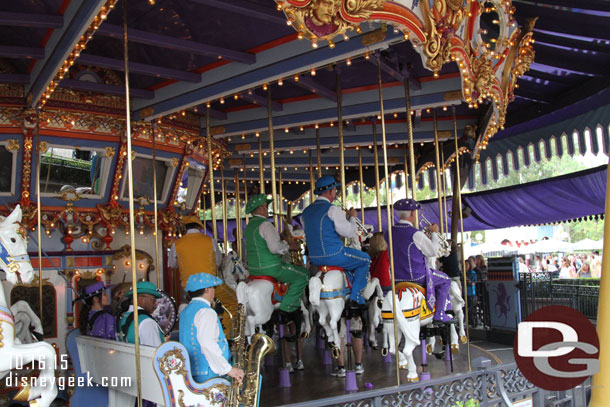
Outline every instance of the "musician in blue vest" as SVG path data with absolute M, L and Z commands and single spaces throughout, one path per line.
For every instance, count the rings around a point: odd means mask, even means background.
M 331 176 L 323 176 L 316 181 L 314 193 L 319 197 L 304 210 L 301 217 L 304 226 L 310 261 L 317 266 L 330 266 L 341 267 L 348 271 L 347 275 L 352 283 L 350 298 L 347 304 L 347 308 L 361 310 L 366 307 L 362 292 L 367 283 L 371 260 L 369 255 L 359 250 L 345 247 L 341 237 L 349 238 L 356 237 L 358 230 L 356 223 L 356 210 L 352 208 L 347 214 L 340 208 L 332 204 L 337 195 L 337 187 L 341 185 Z
M 191 301 L 180 314 L 179 333 L 179 340 L 187 349 L 191 365 L 191 372 L 195 381 L 200 383 L 217 376 L 227 375 L 241 383 L 245 372 L 239 368 L 233 368 L 229 362 L 230 356 L 229 346 L 220 321 L 216 312 L 211 306 L 215 295 L 215 287 L 224 283 L 220 278 L 203 272 L 189 276 L 185 289 Z
M 394 209 L 401 219 L 392 227 L 394 267 L 396 282 L 407 281 L 418 283 L 426 288 L 426 300 L 430 309 L 436 305 L 434 319 L 443 322 L 448 322 L 452 318 L 445 312 L 452 309 L 449 297 L 449 292 L 451 281 L 445 273 L 430 268 L 426 257 L 437 257 L 440 247 L 440 241 L 438 225 L 434 224 L 430 225 L 431 239 L 424 232 L 417 230 L 414 226 L 417 211 L 421 208 L 420 204 L 412 199 L 401 199 L 394 203 Z

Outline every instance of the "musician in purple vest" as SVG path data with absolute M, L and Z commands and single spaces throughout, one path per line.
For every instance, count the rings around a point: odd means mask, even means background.
M 314 193 L 319 197 L 304 210 L 301 217 L 304 226 L 310 261 L 317 266 L 330 266 L 341 267 L 350 272 L 347 277 L 353 282 L 349 302 L 346 304 L 348 308 L 362 310 L 366 305 L 361 293 L 367 284 L 369 268 L 371 261 L 369 255 L 359 250 L 345 247 L 341 237 L 351 238 L 356 236 L 358 232 L 355 218 L 357 214 L 354 208 L 348 212 L 349 220 L 343 210 L 337 206 L 330 204 L 335 200 L 337 193 L 337 188 L 340 184 L 331 176 L 324 176 L 316 181 Z
M 413 226 L 416 218 L 416 211 L 420 209 L 420 204 L 412 199 L 401 199 L 394 204 L 394 209 L 398 214 L 400 219 L 392 228 L 395 279 L 397 282 L 404 281 L 414 282 L 426 287 L 426 300 L 431 310 L 436 304 L 435 321 L 448 322 L 452 318 L 445 312 L 452 309 L 449 297 L 449 290 L 451 281 L 445 273 L 432 269 L 428 266 L 427 257 L 437 257 L 440 247 L 440 239 L 438 233 L 438 225 L 434 224 L 430 225 L 431 233 L 431 239 L 423 232 L 418 230 Z

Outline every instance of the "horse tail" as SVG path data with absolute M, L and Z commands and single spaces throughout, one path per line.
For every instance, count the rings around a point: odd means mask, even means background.
M 247 307 L 248 301 L 249 286 L 244 282 L 239 282 L 236 289 L 237 299 L 238 303 L 242 304 Z
M 316 276 L 309 279 L 309 300 L 312 305 L 316 306 L 320 306 L 320 295 L 322 288 L 322 282 L 320 278 Z

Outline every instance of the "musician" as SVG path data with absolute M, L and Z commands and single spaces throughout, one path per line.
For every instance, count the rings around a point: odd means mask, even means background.
M 250 198 L 246 207 L 246 212 L 253 215 L 245 230 L 248 264 L 250 275 L 257 276 L 269 276 L 279 281 L 289 284 L 289 289 L 283 297 L 280 307 L 280 315 L 283 322 L 294 321 L 298 331 L 301 316 L 300 301 L 308 282 L 310 275 L 308 270 L 302 267 L 293 265 L 282 261 L 282 255 L 288 252 L 291 248 L 288 243 L 282 241 L 278 232 L 272 223 L 267 220 L 268 212 L 268 203 L 272 201 L 263 194 L 259 194 Z
M 186 233 L 172 244 L 168 257 L 168 266 L 172 268 L 179 268 L 181 286 L 184 287 L 189 276 L 197 273 L 204 272 L 216 275 L 217 269 L 220 265 L 222 261 L 222 255 L 219 250 L 218 245 L 208 236 L 199 232 L 204 227 L 199 217 L 195 215 L 189 215 L 182 218 L 186 229 Z
M 116 339 L 116 321 L 110 310 L 108 309 L 110 304 L 107 292 L 107 288 L 104 283 L 100 281 L 89 285 L 83 290 L 82 295 L 75 299 L 74 302 L 81 301 L 85 304 L 79 314 L 79 326 L 81 334 L 106 339 Z
M 162 296 L 153 283 L 146 281 L 139 281 L 136 286 L 137 292 L 138 319 L 139 325 L 138 333 L 141 345 L 157 347 L 164 342 L 164 336 L 162 331 L 158 324 L 152 315 L 156 307 L 156 300 Z M 135 328 L 133 303 L 132 303 L 125 314 L 121 318 L 120 326 L 121 332 L 124 336 L 124 341 L 131 343 L 135 343 Z M 125 296 L 133 302 L 133 300 L 133 290 L 131 289 Z
M 356 221 L 357 214 L 355 209 L 351 208 L 348 213 L 350 220 L 348 221 L 345 212 L 338 207 L 331 204 L 335 199 L 337 194 L 337 188 L 340 184 L 331 176 L 323 176 L 316 181 L 314 193 L 319 197 L 303 211 L 302 216 L 309 253 L 310 262 L 317 266 L 332 266 L 344 268 L 347 272 L 348 277 L 352 283 L 352 289 L 347 305 L 349 309 L 362 310 L 367 306 L 361 292 L 367 284 L 368 274 L 371 261 L 370 256 L 362 251 L 344 246 L 342 237 L 349 238 L 356 237 L 358 232 Z
M 229 347 L 218 315 L 211 306 L 215 293 L 215 287 L 223 284 L 222 280 L 207 273 L 198 273 L 189 277 L 186 286 L 187 293 L 191 300 L 184 310 L 180 313 L 179 340 L 187 349 L 191 363 L 191 370 L 194 380 L 200 383 L 217 376 L 227 375 L 235 379 L 241 384 L 245 373 L 242 369 L 232 367 L 229 362 L 230 354 Z
M 426 257 L 437 256 L 440 248 L 440 238 L 438 232 L 438 225 L 434 224 L 430 225 L 431 239 L 427 237 L 425 233 L 417 230 L 414 226 L 417 211 L 421 207 L 419 203 L 412 199 L 401 199 L 394 204 L 394 209 L 401 219 L 392 227 L 395 274 L 396 281 L 410 281 L 423 285 L 426 289 L 426 300 L 431 310 L 436 304 L 435 321 L 448 322 L 452 318 L 445 312 L 451 309 L 451 303 L 449 297 L 449 292 L 451 281 L 445 273 L 429 268 Z

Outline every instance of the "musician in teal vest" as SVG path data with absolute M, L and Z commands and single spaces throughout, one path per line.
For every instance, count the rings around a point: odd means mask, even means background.
M 189 276 L 185 289 L 191 301 L 180 314 L 179 322 L 179 340 L 187 349 L 191 365 L 191 372 L 194 380 L 200 383 L 217 376 L 228 375 L 241 383 L 245 372 L 241 369 L 232 367 L 229 362 L 230 358 L 229 346 L 220 321 L 217 314 L 211 305 L 214 299 L 215 287 L 223 283 L 222 279 L 204 272 Z
M 250 198 L 246 207 L 246 212 L 253 215 L 245 230 L 248 265 L 250 276 L 269 276 L 281 282 L 289 284 L 289 289 L 283 297 L 280 306 L 280 314 L 284 322 L 294 321 L 299 329 L 301 315 L 300 304 L 301 298 L 307 285 L 310 274 L 308 270 L 282 261 L 282 255 L 288 252 L 290 248 L 289 244 L 281 239 L 279 234 L 274 225 L 267 220 L 268 214 L 268 203 L 272 201 L 263 194 L 259 194 Z
M 338 183 L 332 176 L 324 176 L 317 180 L 314 191 L 318 198 L 304 210 L 301 217 L 304 226 L 310 261 L 317 266 L 330 266 L 341 267 L 348 271 L 347 275 L 352 283 L 350 298 L 347 304 L 348 308 L 361 310 L 365 305 L 365 301 L 361 294 L 367 283 L 369 269 L 371 261 L 370 256 L 362 251 L 351 248 L 345 247 L 341 237 L 349 238 L 356 237 L 358 232 L 356 221 L 357 212 L 352 208 L 348 213 L 349 221 L 343 209 L 331 204 L 336 199 Z
M 136 286 L 137 290 L 139 333 L 139 340 L 141 345 L 148 346 L 157 347 L 164 342 L 164 336 L 158 324 L 152 315 L 156 307 L 156 300 L 162 296 L 153 283 L 146 281 L 139 281 Z M 133 302 L 122 316 L 120 326 L 119 337 L 123 337 L 123 340 L 129 343 L 135 343 L 135 327 Z M 133 301 L 133 290 L 132 289 L 125 295 L 129 300 Z

